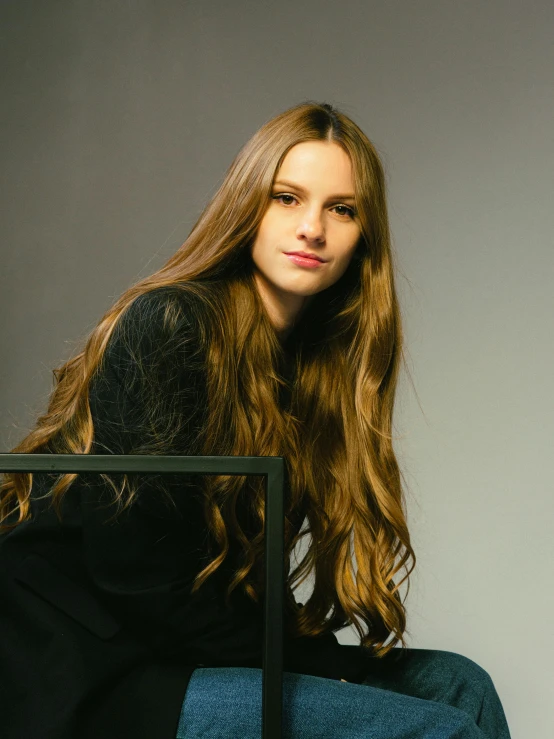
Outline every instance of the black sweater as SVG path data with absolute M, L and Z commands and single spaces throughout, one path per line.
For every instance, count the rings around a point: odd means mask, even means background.
M 33 475 L 32 519 L 0 537 L 0 719 L 3 739 L 84 739 L 132 736 L 136 739 L 174 739 L 183 698 L 191 675 L 197 666 L 262 666 L 263 607 L 254 605 L 238 588 L 233 591 L 230 610 L 224 606 L 224 592 L 236 560 L 234 552 L 193 596 L 190 591 L 194 577 L 207 563 L 206 528 L 195 476 L 149 476 L 144 476 L 136 501 L 115 523 L 108 521 L 116 509 L 104 507 L 114 493 L 99 475 L 79 474 L 64 497 L 60 524 L 45 495 L 55 479 L 45 473 Z M 124 314 L 108 344 L 104 361 L 91 384 L 89 399 L 94 428 L 93 454 L 130 454 L 144 451 L 163 426 L 175 431 L 173 447 L 161 454 L 199 454 L 195 444 L 206 408 L 204 360 L 198 351 L 197 301 L 174 288 L 160 288 L 140 297 Z M 320 638 L 292 639 L 284 632 L 284 670 L 356 682 L 362 678 L 366 655 L 346 655 L 333 634 Z M 154 388 L 162 408 L 140 429 L 138 421 Z M 175 509 L 165 505 L 160 481 L 175 503 Z M 177 320 L 166 324 L 164 317 L 172 310 Z M 294 523 L 299 531 L 303 517 L 300 513 Z

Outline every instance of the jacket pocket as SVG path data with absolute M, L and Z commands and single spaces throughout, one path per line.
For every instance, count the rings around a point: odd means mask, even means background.
M 55 567 L 47 560 L 36 554 L 31 554 L 19 563 L 14 570 L 14 579 L 23 583 L 35 593 L 50 604 L 64 613 L 89 631 L 103 640 L 111 639 L 122 627 L 101 604 L 96 600 L 92 594 Z

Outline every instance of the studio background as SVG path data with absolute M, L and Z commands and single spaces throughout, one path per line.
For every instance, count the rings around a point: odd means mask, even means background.
M 0 451 L 10 451 L 44 411 L 53 385 L 52 370 L 71 356 L 118 296 L 134 282 L 158 269 L 182 243 L 241 146 L 268 119 L 303 100 L 330 102 L 353 118 L 375 144 L 385 164 L 409 373 L 402 373 L 395 419 L 398 457 L 406 480 L 409 521 L 418 562 L 408 600 L 409 646 L 457 651 L 478 662 L 491 674 L 505 708 L 513 739 L 549 739 L 554 736 L 553 455 L 554 175 L 554 6 L 549 0 L 385 2 L 236 2 L 4 0 L 0 6 L 1 76 L 0 373 Z M 345 629 L 337 635 L 342 643 L 358 643 L 354 629 Z M 302 587 L 295 594 L 300 602 L 312 588 Z

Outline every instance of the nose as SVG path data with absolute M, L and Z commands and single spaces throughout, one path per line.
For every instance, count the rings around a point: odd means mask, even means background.
M 296 233 L 298 237 L 303 237 L 310 241 L 314 240 L 321 241 L 325 238 L 322 220 L 319 214 L 313 209 L 302 214 Z

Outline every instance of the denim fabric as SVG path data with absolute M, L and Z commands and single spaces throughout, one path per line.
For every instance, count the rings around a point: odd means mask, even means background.
M 283 672 L 283 738 L 288 739 L 511 739 L 502 706 L 490 677 L 480 666 L 463 656 L 445 651 L 412 649 L 405 651 L 395 648 L 384 659 L 368 659 L 368 671 L 361 684 L 347 683 L 331 679 L 287 672 Z M 196 668 L 191 678 L 183 703 L 176 739 L 261 739 L 262 669 L 247 667 Z M 345 649 L 358 650 L 356 646 L 343 645 Z

